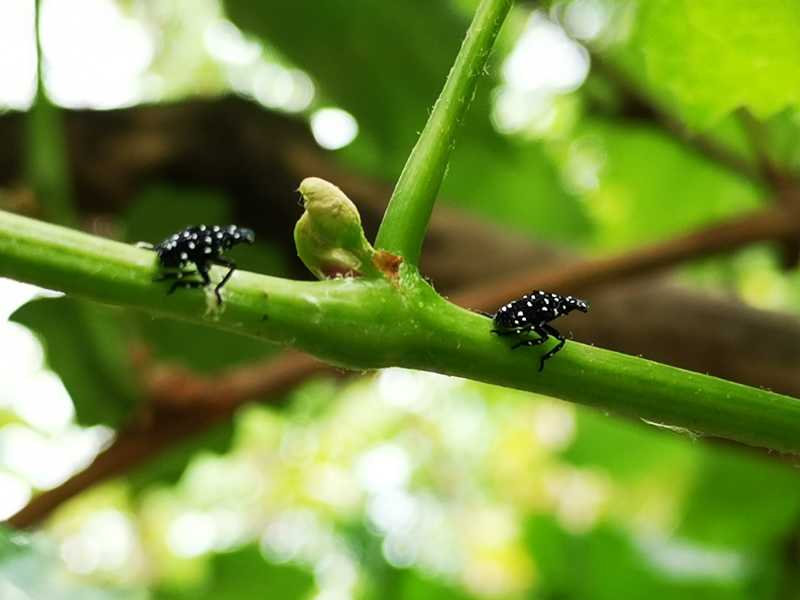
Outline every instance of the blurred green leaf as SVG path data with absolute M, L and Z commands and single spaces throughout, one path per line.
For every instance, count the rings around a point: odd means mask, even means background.
M 685 119 L 691 126 L 701 129 L 710 127 L 731 111 L 743 105 L 760 118 L 766 118 L 785 108 L 800 106 L 800 93 L 796 84 L 800 77 L 800 4 L 783 0 L 765 0 L 755 3 L 744 0 L 706 0 L 702 2 L 676 2 L 669 0 L 649 0 L 638 5 L 636 34 L 631 43 L 645 55 L 651 83 L 657 90 L 672 95 Z
M 200 589 L 194 588 L 182 591 L 161 589 L 153 593 L 152 600 L 251 600 L 262 598 L 281 600 L 304 600 L 310 597 L 313 589 L 314 578 L 312 574 L 292 565 L 279 565 L 268 562 L 261 553 L 257 545 L 250 545 L 228 553 L 217 554 L 212 557 L 209 577 L 206 583 Z
M 191 225 L 208 224 L 228 224 L 231 219 L 231 211 L 227 195 L 216 190 L 208 188 L 200 189 L 189 189 L 156 183 L 143 189 L 124 217 L 126 237 L 132 244 L 141 241 L 156 245 L 173 234 Z
M 673 431 L 657 429 L 650 425 L 613 418 L 591 409 L 580 407 L 576 410 L 578 434 L 572 444 L 560 454 L 562 458 L 574 465 L 582 467 L 601 467 L 615 479 L 627 483 L 643 477 L 658 477 L 663 480 L 668 473 L 682 478 L 695 462 L 699 449 L 692 440 Z
M 263 360 L 279 352 L 281 348 L 257 339 L 167 319 L 156 319 L 144 314 L 137 316 L 141 334 L 153 352 L 153 359 L 159 362 L 176 363 L 198 371 L 218 372 L 254 361 Z M 203 291 L 192 290 L 197 294 Z
M 687 497 L 682 521 L 676 534 L 705 543 L 736 548 L 759 548 L 780 545 L 786 533 L 793 528 L 800 513 L 800 475 L 794 466 L 782 463 L 772 458 L 746 455 L 743 451 L 730 451 L 716 448 L 702 453 L 698 457 L 693 489 Z
M 750 597 L 748 588 L 750 580 L 741 573 L 719 573 L 710 568 L 703 569 L 692 563 L 691 555 L 681 555 L 678 550 L 671 556 L 668 549 L 662 556 L 653 556 L 648 553 L 649 548 L 633 544 L 631 538 L 612 528 L 597 528 L 579 542 L 580 548 L 572 558 L 574 566 L 573 579 L 580 582 L 576 587 L 579 596 L 590 599 L 609 600 L 625 597 L 634 598 L 651 598 L 683 600 L 745 599 Z M 668 571 L 659 560 L 666 561 L 671 567 Z
M 553 161 L 546 153 L 543 145 L 537 142 L 526 142 L 515 144 L 500 138 L 493 140 L 487 139 L 479 141 L 470 140 L 457 144 L 442 189 L 443 199 L 488 217 L 495 222 L 534 234 L 538 237 L 577 245 L 586 241 L 593 230 L 591 222 L 577 197 L 567 193 L 561 183 L 560 174 Z
M 132 495 L 148 491 L 156 487 L 176 484 L 181 478 L 190 462 L 201 452 L 209 452 L 219 454 L 224 454 L 229 451 L 234 435 L 234 423 L 229 420 L 218 423 L 211 427 L 160 452 L 156 458 L 127 473 L 126 476 Z
M 576 144 L 590 147 L 592 155 L 601 161 L 599 187 L 587 194 L 590 210 L 596 217 L 599 239 L 603 247 L 619 248 L 650 240 L 663 238 L 756 208 L 762 204 L 763 190 L 736 174 L 711 164 L 663 133 L 651 128 L 620 127 L 608 124 L 595 123 L 586 128 Z
M 103 424 L 114 427 L 124 420 L 137 405 L 139 396 L 134 383 L 127 355 L 128 341 L 124 327 L 125 313 L 121 310 L 68 297 L 37 299 L 23 306 L 12 315 L 11 319 L 31 329 L 42 341 L 49 367 L 61 378 L 75 406 L 77 421 L 84 426 Z
M 432 578 L 424 577 L 414 570 L 406 569 L 397 572 L 398 588 L 396 592 L 385 591 L 385 597 L 392 597 L 401 600 L 470 600 L 476 597 L 461 589 L 445 584 Z
M 583 598 L 589 600 L 616 600 L 620 598 L 657 598 L 661 600 L 705 600 L 714 599 L 727 600 L 751 598 L 751 591 L 758 575 L 749 570 L 748 576 L 738 573 L 715 571 L 712 566 L 703 566 L 685 547 L 651 544 L 645 539 L 638 540 L 613 528 L 602 526 L 583 534 L 572 534 L 565 531 L 549 517 L 537 517 L 529 521 L 526 530 L 527 544 L 540 572 L 540 582 L 537 588 L 542 598 Z
M 23 534 L 18 531 L 12 529 L 3 524 L 0 524 L 0 562 L 7 560 L 11 557 L 22 554 L 29 551 L 30 538 L 27 534 Z
M 536 589 L 540 596 L 544 598 L 572 597 L 575 584 L 574 580 L 576 564 L 575 556 L 580 540 L 564 531 L 558 524 L 552 516 L 530 516 L 525 524 L 524 532 L 526 545 L 534 562 L 537 575 L 537 582 Z
M 291 2 L 252 0 L 226 0 L 227 13 L 242 30 L 258 34 L 316 80 L 324 96 L 355 116 L 364 135 L 377 141 L 380 159 L 401 166 L 414 143 L 443 84 L 469 24 L 469 15 L 458 11 L 448 0 L 408 0 L 383 3 L 366 0 L 298 0 Z

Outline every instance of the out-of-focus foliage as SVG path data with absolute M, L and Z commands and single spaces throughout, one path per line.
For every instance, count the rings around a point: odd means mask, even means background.
M 315 380 L 290 393 L 284 410 L 251 405 L 226 424 L 179 447 L 133 473 L 86 492 L 59 510 L 46 527 L 48 545 L 24 544 L 11 531 L 0 531 L 0 597 L 201 599 L 222 598 L 338 599 L 617 598 L 787 598 L 797 595 L 796 525 L 800 511 L 800 474 L 778 460 L 527 394 L 425 374 L 391 370 L 346 381 Z M 704 156 L 636 105 L 642 94 L 724 147 L 751 158 L 754 153 L 733 112 L 743 106 L 762 119 L 776 158 L 788 169 L 800 166 L 797 108 L 798 8 L 779 0 L 758 3 L 576 0 L 537 6 L 521 3 L 511 15 L 461 132 L 442 193 L 443 200 L 515 229 L 583 248 L 617 249 L 672 235 L 766 204 L 766 191 L 744 174 Z M 237 93 L 250 96 L 252 71 L 210 61 L 201 38 L 210 22 L 225 11 L 242 32 L 264 43 L 264 56 L 305 71 L 318 93 L 308 112 L 331 103 L 353 113 L 360 135 L 335 157 L 359 174 L 396 178 L 450 67 L 476 3 L 471 0 L 404 0 L 385 3 L 362 0 L 228 0 L 224 5 L 139 0 L 120 3 L 160 38 L 151 73 L 163 79 L 164 99 L 201 91 L 217 92 L 224 78 Z M 207 374 L 262 359 L 275 350 L 255 341 L 58 298 L 34 301 L 14 317 L 41 334 L 50 364 L 72 395 L 78 420 L 85 425 L 126 423 L 139 399 L 129 348 L 141 342 L 151 361 L 182 364 Z M 157 242 L 188 224 L 231 221 L 230 199 L 216 191 L 149 187 L 115 226 L 128 241 Z M 740 292 L 748 300 L 788 311 L 800 308 L 798 277 L 779 272 L 773 251 L 761 249 L 699 264 L 685 280 Z M 235 250 L 239 266 L 271 274 L 285 274 L 284 257 L 262 239 L 257 246 Z M 0 429 L 0 463 L 4 472 L 14 472 L 7 426 Z M 562 58 L 589 72 L 565 83 Z M 18 428 L 22 419 L 2 411 L 2 418 Z M 523 49 L 540 48 L 523 61 Z
M 0 531 L 0 597 L 10 600 L 33 598 L 49 598 L 67 600 L 143 600 L 147 597 L 146 592 L 140 589 L 125 589 L 121 586 L 111 589 L 105 589 L 101 586 L 84 584 L 73 580 L 62 568 L 52 541 L 40 535 L 31 536 L 14 532 L 4 527 Z
M 800 21 L 800 6 L 780 0 L 768 0 L 754 5 L 746 2 L 709 1 L 688 5 L 662 0 L 640 3 L 634 42 L 640 46 L 646 62 L 649 80 L 655 89 L 669 95 L 677 108 L 689 124 L 700 129 L 710 128 L 736 108 L 745 107 L 761 118 L 768 118 L 786 108 L 796 109 L 800 107 L 800 94 L 795 83 L 800 75 L 800 42 L 796 34 Z
M 390 6 L 359 0 L 343 10 L 340 2 L 305 0 L 288 4 L 231 0 L 226 3 L 230 16 L 243 29 L 263 35 L 290 59 L 312 75 L 323 95 L 354 114 L 363 133 L 341 154 L 359 168 L 392 179 L 397 178 L 451 66 L 471 16 L 448 1 L 394 3 Z M 487 81 L 479 86 L 457 143 L 455 155 L 442 191 L 443 195 L 504 222 L 550 237 L 580 239 L 588 233 L 589 225 L 574 196 L 567 194 L 559 183 L 557 169 L 538 145 L 520 144 L 498 133 L 491 125 L 489 117 L 493 85 Z M 484 200 L 489 195 L 502 200 L 487 206 Z M 295 26 L 301 24 L 303 35 L 295 35 Z M 377 85 L 365 85 L 365 81 L 381 82 Z
M 126 339 L 122 337 L 118 320 L 123 317 L 117 310 L 63 297 L 37 300 L 22 307 L 14 314 L 14 319 L 40 335 L 47 353 L 50 368 L 59 374 L 72 396 L 78 423 L 85 425 L 101 424 L 118 427 L 135 405 L 136 397 L 130 372 L 126 367 Z M 77 347 L 82 348 L 80 353 L 73 351 Z M 110 396 L 116 402 L 107 402 Z
M 697 155 L 677 142 L 650 128 L 621 127 L 605 122 L 592 122 L 587 119 L 581 128 L 581 135 L 574 143 L 575 160 L 581 160 L 580 155 L 589 155 L 583 160 L 602 160 L 601 172 L 596 189 L 586 192 L 586 202 L 598 227 L 597 243 L 605 247 L 623 247 L 662 238 L 755 208 L 759 205 L 762 193 L 756 185 L 718 166 L 698 160 Z
M 310 73 L 319 84 L 323 94 L 354 115 L 364 130 L 364 138 L 373 143 L 378 151 L 373 164 L 383 165 L 384 173 L 395 175 L 405 160 L 454 60 L 471 15 L 459 10 L 446 0 L 416 1 L 383 5 L 364 0 L 355 0 L 344 7 L 334 0 L 304 0 L 287 4 L 278 2 L 262 3 L 245 0 L 233 0 L 225 3 L 229 16 L 242 29 L 263 36 L 300 67 Z M 380 85 L 364 85 L 368 80 Z M 484 120 L 483 129 L 488 130 L 488 123 Z
M 616 419 L 548 399 L 428 374 L 390 370 L 341 387 L 325 380 L 306 385 L 293 395 L 287 413 L 252 406 L 238 418 L 235 446 L 227 454 L 198 453 L 178 484 L 147 492 L 113 483 L 71 503 L 52 524 L 68 566 L 94 565 L 94 578 L 160 582 L 155 598 L 245 597 L 260 588 L 283 598 L 306 598 L 310 590 L 356 598 L 381 597 L 389 589 L 403 598 L 523 598 L 532 589 L 543 595 L 607 598 L 625 596 L 691 598 L 747 598 L 753 589 L 769 590 L 779 582 L 782 541 L 800 509 L 799 474 L 768 459 L 705 445 L 674 433 Z M 95 547 L 100 531 L 105 531 L 108 547 Z M 104 553 L 119 558 L 103 564 Z

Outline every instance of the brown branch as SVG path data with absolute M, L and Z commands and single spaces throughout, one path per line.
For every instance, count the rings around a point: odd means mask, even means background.
M 779 207 L 736 218 L 695 232 L 604 259 L 566 264 L 550 268 L 529 270 L 498 283 L 493 282 L 459 295 L 455 301 L 460 305 L 477 310 L 492 310 L 502 303 L 530 292 L 534 287 L 559 292 L 578 293 L 588 289 L 628 280 L 655 272 L 687 261 L 733 250 L 754 243 L 772 240 L 780 241 L 800 234 L 800 213 L 788 207 Z
M 246 367 L 216 378 L 204 377 L 181 370 L 162 370 L 152 383 L 148 396 L 148 412 L 143 419 L 141 414 L 128 426 L 120 430 L 113 442 L 95 458 L 89 466 L 60 485 L 35 497 L 22 509 L 7 520 L 9 526 L 22 529 L 34 526 L 64 502 L 99 482 L 124 473 L 139 466 L 169 448 L 230 417 L 237 408 L 254 399 L 270 403 L 276 402 L 307 378 L 321 372 L 332 371 L 331 367 L 309 356 L 295 352 L 289 352 L 267 362 Z

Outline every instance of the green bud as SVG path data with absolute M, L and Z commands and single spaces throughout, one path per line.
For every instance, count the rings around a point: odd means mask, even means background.
M 371 263 L 375 251 L 366 239 L 361 224 L 360 216 L 354 204 L 338 187 L 322 179 L 311 177 L 302 181 L 299 190 L 303 196 L 305 211 L 295 227 L 294 236 L 298 255 L 311 272 L 321 279 L 327 279 L 344 276 L 362 276 L 367 272 L 374 273 L 376 269 Z

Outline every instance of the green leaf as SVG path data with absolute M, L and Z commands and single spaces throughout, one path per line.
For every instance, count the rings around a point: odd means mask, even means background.
M 264 558 L 257 546 L 251 545 L 232 552 L 214 555 L 211 561 L 211 574 L 205 585 L 198 589 L 183 590 L 179 591 L 162 589 L 152 595 L 153 600 L 219 600 L 252 600 L 258 598 L 265 598 L 285 600 L 302 600 L 311 597 L 314 579 L 311 573 L 290 565 L 278 565 L 270 563 Z
M 559 171 L 541 144 L 534 142 L 514 144 L 498 136 L 491 140 L 487 137 L 480 140 L 471 139 L 457 144 L 442 189 L 443 199 L 500 223 L 535 234 L 539 237 L 575 244 L 588 238 L 593 228 L 585 210 L 576 197 L 567 193 L 561 184 Z
M 761 583 L 761 573 L 746 569 L 736 573 L 716 572 L 712 567 L 696 569 L 688 554 L 680 555 L 689 548 L 668 542 L 662 547 L 608 526 L 602 526 L 582 535 L 572 534 L 564 530 L 548 517 L 536 517 L 529 521 L 526 528 L 527 544 L 539 570 L 537 590 L 544 598 L 583 598 L 587 600 L 614 600 L 620 598 L 657 598 L 661 600 L 727 600 L 751 598 L 753 583 Z M 664 568 L 665 563 L 673 568 Z
M 392 596 L 401 600 L 439 600 L 443 599 L 454 600 L 470 600 L 476 597 L 465 591 L 440 582 L 430 578 L 426 578 L 413 570 L 396 571 L 399 587 L 398 593 Z
M 175 320 L 156 318 L 143 314 L 136 314 L 139 332 L 147 342 L 152 352 L 152 359 L 157 362 L 175 363 L 198 371 L 218 372 L 254 361 L 263 360 L 279 352 L 279 348 L 260 340 L 210 328 Z M 190 290 L 189 292 L 202 293 L 202 291 Z
M 683 233 L 688 229 L 696 228 L 761 206 L 763 192 L 755 185 L 732 172 L 705 161 L 670 137 L 651 127 L 630 127 L 623 129 L 613 125 L 596 122 L 582 130 L 584 144 L 590 148 L 593 155 L 601 157 L 599 188 L 587 194 L 588 209 L 596 217 L 599 244 L 605 248 L 620 248 Z
M 30 540 L 29 536 L 14 530 L 4 525 L 0 524 L 0 562 L 8 560 L 11 557 L 21 555 L 30 550 L 29 546 Z
M 468 15 L 457 10 L 446 0 L 408 0 L 389 2 L 374 2 L 370 0 L 297 0 L 290 2 L 279 0 L 226 0 L 227 12 L 241 30 L 255 33 L 277 48 L 295 64 L 312 75 L 324 95 L 355 116 L 362 130 L 377 143 L 380 161 L 389 159 L 399 167 L 414 143 L 443 84 L 469 24 Z
M 659 430 L 643 423 L 611 418 L 598 411 L 578 407 L 576 413 L 578 434 L 572 444 L 561 453 L 563 459 L 578 467 L 600 467 L 621 483 L 637 482 L 643 478 L 664 481 L 682 480 L 690 472 L 700 451 L 697 445 L 687 437 L 669 431 Z M 630 448 L 635 448 L 636 452 L 629 452 Z
M 671 95 L 689 126 L 701 129 L 709 128 L 727 114 L 740 107 L 746 107 L 758 117 L 766 118 L 785 108 L 800 106 L 800 35 L 800 3 L 782 0 L 764 0 L 757 2 L 742 0 L 707 0 L 699 1 L 649 0 L 638 4 L 637 34 L 632 41 L 644 54 L 651 83 L 657 90 Z
M 740 451 L 727 451 L 717 448 L 701 453 L 693 490 L 688 499 L 683 520 L 677 534 L 711 544 L 755 548 L 780 546 L 786 533 L 794 526 L 800 506 L 800 473 L 772 458 L 749 456 Z
M 151 460 L 145 463 L 138 468 L 127 473 L 127 479 L 132 494 L 137 494 L 160 485 L 172 485 L 180 479 L 186 470 L 187 465 L 199 454 L 204 452 L 223 454 L 229 451 L 234 433 L 234 423 L 230 420 L 217 423 L 208 429 L 195 433 L 193 436 L 163 450 Z
M 60 377 L 74 404 L 77 421 L 84 426 L 103 424 L 115 427 L 126 418 L 137 404 L 139 398 L 128 362 L 128 344 L 122 327 L 123 311 L 98 304 L 67 297 L 37 299 L 23 306 L 12 315 L 11 319 L 31 329 L 42 340 L 48 365 Z
M 159 183 L 155 183 L 143 189 L 138 195 L 135 202 L 125 216 L 126 236 L 131 243 L 142 241 L 155 245 L 175 233 L 191 225 L 208 224 L 226 224 L 230 222 L 230 213 L 229 198 L 224 194 L 212 189 L 187 189 Z

